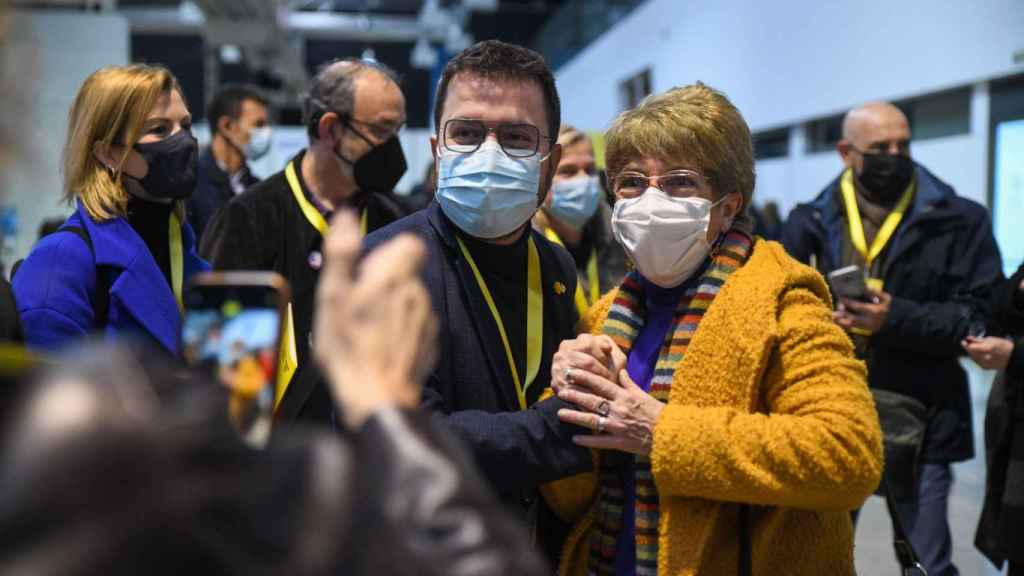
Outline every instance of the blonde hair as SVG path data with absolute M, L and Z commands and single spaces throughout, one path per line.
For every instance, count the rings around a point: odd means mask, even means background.
M 755 185 L 754 155 L 750 130 L 740 113 L 724 94 L 699 82 L 694 85 L 674 88 L 662 94 L 647 97 L 636 108 L 619 114 L 606 134 L 606 164 L 610 177 L 618 174 L 628 162 L 646 157 L 652 157 L 669 164 L 685 159 L 696 164 L 696 168 L 709 179 L 717 197 L 733 192 L 742 194 L 745 208 L 749 206 Z
M 588 141 L 590 140 L 588 136 L 573 126 L 568 124 L 562 124 L 558 134 L 557 143 L 565 147 L 577 144 L 582 141 Z
M 161 66 L 136 64 L 127 66 L 114 66 L 101 68 L 86 79 L 78 93 L 70 110 L 67 137 L 63 152 L 64 200 L 73 205 L 76 200 L 81 201 L 92 220 L 103 221 L 126 215 L 128 195 L 122 182 L 122 168 L 129 152 L 139 139 L 146 119 L 160 97 L 175 90 L 181 92 L 180 86 L 170 71 Z M 106 147 L 124 146 L 124 152 L 113 170 L 97 159 L 93 149 L 97 142 Z

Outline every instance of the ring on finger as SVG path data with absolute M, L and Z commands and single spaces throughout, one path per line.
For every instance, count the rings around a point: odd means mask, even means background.
M 564 380 L 567 385 L 572 385 L 573 382 L 572 377 L 572 370 L 574 370 L 570 367 L 565 369 L 564 376 Z
M 610 405 L 608 401 L 604 399 L 598 406 L 596 411 L 600 416 L 605 417 L 609 416 L 610 410 Z
M 596 431 L 597 434 L 603 434 L 605 430 L 607 423 L 607 418 L 604 416 L 599 416 L 597 420 Z

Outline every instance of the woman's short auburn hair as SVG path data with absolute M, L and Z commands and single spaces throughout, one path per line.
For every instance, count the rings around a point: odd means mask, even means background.
M 90 75 L 82 85 L 70 109 L 67 136 L 63 151 L 64 198 L 69 204 L 79 200 L 94 220 L 103 221 L 126 214 L 128 194 L 123 185 L 121 168 L 129 152 L 139 139 L 147 117 L 162 95 L 181 90 L 177 80 L 169 70 L 161 66 L 134 64 L 133 65 L 104 67 Z M 96 158 L 94 147 L 98 143 L 102 146 L 121 146 L 125 149 L 116 169 L 110 169 Z
M 695 164 L 697 169 L 708 178 L 717 198 L 733 191 L 742 195 L 745 209 L 750 205 L 755 183 L 754 155 L 750 130 L 739 111 L 724 94 L 702 83 L 674 88 L 664 93 L 647 97 L 636 108 L 623 112 L 616 118 L 605 136 L 606 162 L 609 179 L 618 174 L 628 162 L 648 157 L 655 158 L 669 165 L 684 161 Z

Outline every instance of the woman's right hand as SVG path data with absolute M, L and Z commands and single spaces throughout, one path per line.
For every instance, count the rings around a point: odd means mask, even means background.
M 618 375 L 626 366 L 626 357 L 608 335 L 581 334 L 574 339 L 562 341 L 552 361 L 551 385 L 556 393 L 563 388 L 572 386 L 572 370 L 584 370 L 618 384 Z
M 384 407 L 414 408 L 419 404 L 422 378 L 430 371 L 435 360 L 437 323 L 432 311 L 429 296 L 418 275 L 426 254 L 422 241 L 411 235 L 400 236 L 382 245 L 367 256 L 356 268 L 360 246 L 359 225 L 354 213 L 344 211 L 335 216 L 324 241 L 324 263 L 319 278 L 315 324 L 314 351 L 349 428 L 358 428 L 371 414 Z

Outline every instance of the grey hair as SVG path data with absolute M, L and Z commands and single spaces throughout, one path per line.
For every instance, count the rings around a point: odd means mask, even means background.
M 318 140 L 318 126 L 320 118 L 328 112 L 334 112 L 344 119 L 352 116 L 355 104 L 355 80 L 363 74 L 372 71 L 378 72 L 398 85 L 400 80 L 396 72 L 389 67 L 377 61 L 355 58 L 346 58 L 332 61 L 321 66 L 314 77 L 310 90 L 305 102 L 303 120 L 311 140 Z

